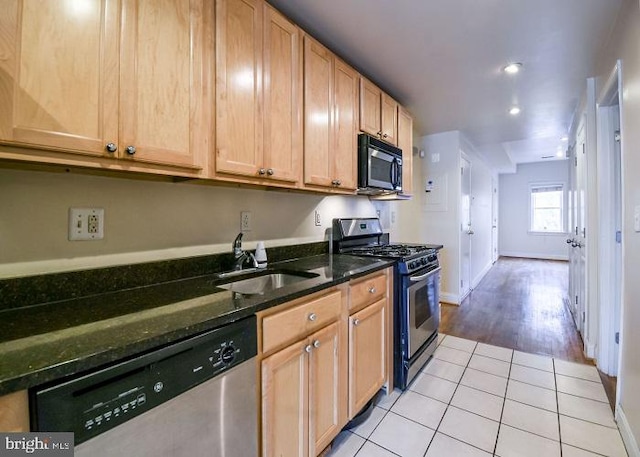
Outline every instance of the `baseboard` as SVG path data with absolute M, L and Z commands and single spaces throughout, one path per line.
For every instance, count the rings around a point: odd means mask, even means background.
M 472 289 L 476 287 L 477 287 L 480 282 L 489 271 L 492 267 L 492 263 L 489 263 L 476 277 L 472 282 Z
M 638 443 L 636 439 L 633 435 L 632 431 L 622 407 L 620 404 L 617 404 L 615 416 L 616 416 L 616 421 L 629 457 L 640 457 L 640 450 Z
M 585 354 L 587 358 L 594 359 L 594 361 L 597 357 L 596 356 L 596 344 L 591 342 L 587 340 L 585 343 Z
M 445 292 L 440 292 L 440 301 L 446 303 L 450 304 L 459 305 L 460 303 L 459 295 Z
M 546 260 L 557 260 L 568 261 L 569 259 L 568 255 L 541 254 L 527 252 L 509 251 L 504 252 L 500 252 L 499 255 L 505 257 L 511 257 L 526 258 Z

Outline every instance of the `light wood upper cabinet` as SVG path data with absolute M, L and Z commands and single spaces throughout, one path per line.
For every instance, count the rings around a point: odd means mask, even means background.
M 108 157 L 196 170 L 201 168 L 207 142 L 202 112 L 203 64 L 205 57 L 205 0 L 176 1 L 130 0 L 88 0 L 81 2 L 52 2 L 32 0 L 3 0 L 3 11 L 11 11 L 0 20 L 0 47 L 7 58 L 0 60 L 0 86 L 0 102 L 9 109 L 3 110 L 0 120 L 0 139 L 10 144 L 40 147 L 74 153 Z
M 349 417 L 353 417 L 370 400 L 386 381 L 386 362 L 387 356 L 386 319 L 387 299 L 385 298 L 349 316 Z
M 413 120 L 411 115 L 403 108 L 399 106 L 398 113 L 398 146 L 402 151 L 403 164 L 402 183 L 402 194 L 409 196 L 413 193 L 413 171 Z
M 358 73 L 309 36 L 305 36 L 304 41 L 304 180 L 307 185 L 351 191 L 355 190 L 357 183 L 357 175 Z
M 120 157 L 141 161 L 188 167 L 194 167 L 195 150 L 203 150 L 206 145 L 202 118 L 203 98 L 202 94 L 203 80 L 204 31 L 203 24 L 204 9 L 202 0 L 179 1 L 173 0 L 123 0 L 123 7 L 120 92 L 120 129 L 119 152 Z
M 216 21 L 216 71 L 217 75 L 216 118 L 216 143 L 215 172 L 294 183 L 300 179 L 302 149 L 301 144 L 301 90 L 300 33 L 298 28 L 279 13 L 261 0 L 217 0 Z
M 105 144 L 118 141 L 119 9 L 117 0 L 88 0 L 82 3 L 29 0 L 2 0 L 0 20 L 0 106 L 0 140 L 14 144 L 31 145 L 60 149 L 96 156 L 107 155 Z
M 360 130 L 376 137 L 391 144 L 398 145 L 398 103 L 372 83 L 362 76 L 360 79 Z

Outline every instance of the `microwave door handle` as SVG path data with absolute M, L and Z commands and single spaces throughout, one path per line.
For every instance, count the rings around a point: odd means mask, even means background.
M 394 189 L 397 185 L 397 180 L 396 182 L 397 176 L 397 160 L 394 158 L 391 164 L 390 174 L 390 178 L 391 184 Z
M 401 174 L 400 167 L 398 163 L 398 161 L 396 158 L 395 163 L 396 164 L 395 171 L 395 180 L 394 187 L 396 188 L 400 185 L 401 179 Z

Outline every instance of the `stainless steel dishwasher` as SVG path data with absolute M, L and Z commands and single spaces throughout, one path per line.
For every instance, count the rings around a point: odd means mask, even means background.
M 32 430 L 37 431 L 71 431 L 75 433 L 75 455 L 91 457 L 112 456 L 123 457 L 138 456 L 195 457 L 199 456 L 244 457 L 257 456 L 256 356 L 257 351 L 256 320 L 253 316 L 137 357 L 64 382 L 35 389 L 31 392 L 32 408 Z

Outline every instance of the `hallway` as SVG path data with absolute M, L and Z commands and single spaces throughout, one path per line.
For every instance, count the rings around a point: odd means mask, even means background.
M 569 311 L 564 303 L 568 288 L 568 262 L 504 257 L 500 257 L 480 283 L 459 306 L 443 304 L 440 332 L 498 346 L 510 348 L 525 352 L 540 354 L 582 363 L 587 362 L 582 351 L 583 343 Z

